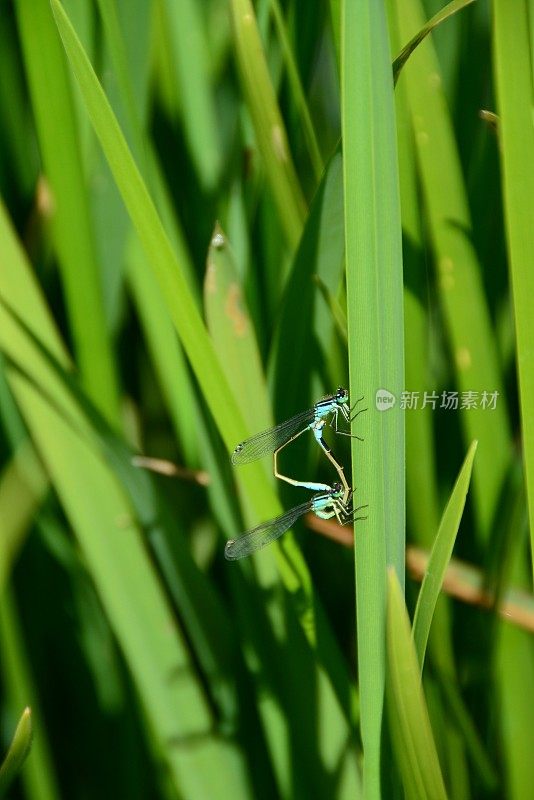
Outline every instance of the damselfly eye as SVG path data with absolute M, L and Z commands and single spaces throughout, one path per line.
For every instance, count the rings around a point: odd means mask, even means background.
M 337 482 L 333 484 L 332 489 L 332 493 L 334 494 L 338 493 L 342 491 L 342 486 L 340 482 Z
M 341 387 L 339 387 L 336 393 L 336 399 L 341 402 L 346 401 L 348 398 L 348 393 L 346 389 Z

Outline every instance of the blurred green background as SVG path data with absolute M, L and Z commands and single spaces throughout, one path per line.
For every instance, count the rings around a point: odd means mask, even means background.
M 442 0 L 202 0 L 0 0 L 0 668 L 2 756 L 0 793 L 12 798 L 183 798 L 531 798 L 533 783 L 534 654 L 529 515 L 534 495 L 534 372 L 532 306 L 534 295 L 534 140 L 532 102 L 534 9 L 531 0 L 455 0 L 445 9 Z M 270 459 L 233 469 L 228 455 L 239 441 L 310 406 L 340 385 L 368 407 L 351 429 L 364 441 L 325 433 L 369 518 L 351 528 L 304 518 L 276 544 L 241 562 L 224 561 L 224 541 L 308 499 L 310 492 L 273 481 Z M 307 434 L 281 456 L 284 473 L 331 484 L 336 474 Z M 164 461 L 168 475 L 132 463 L 138 454 Z M 380 388 L 396 395 L 395 408 L 380 412 L 375 400 Z M 435 14 L 433 32 L 394 60 Z M 458 409 L 443 408 L 443 393 L 458 393 Z M 404 409 L 403 390 L 418 407 Z

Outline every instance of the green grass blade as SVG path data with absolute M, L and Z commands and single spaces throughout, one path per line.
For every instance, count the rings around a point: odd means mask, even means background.
M 445 800 L 447 795 L 445 789 L 422 688 L 418 661 L 412 639 L 408 615 L 398 581 L 394 571 L 390 567 L 387 622 L 388 690 L 388 700 L 395 729 L 393 738 L 397 762 L 407 797 L 423 800 Z
M 364 752 L 364 791 L 367 798 L 378 798 L 380 794 L 380 749 L 385 669 L 386 564 L 393 564 L 401 577 L 404 573 L 404 435 L 403 412 L 397 407 L 382 414 L 374 407 L 376 390 L 385 388 L 399 397 L 404 381 L 402 260 L 400 215 L 393 89 L 388 39 L 384 9 L 375 2 L 358 3 L 344 2 L 342 18 L 342 107 L 350 388 L 353 399 L 363 395 L 369 398 L 369 411 L 356 432 L 365 437 L 364 443 L 352 441 L 353 482 L 357 501 L 369 504 L 368 519 L 357 527 L 356 570 L 361 729 Z
M 446 323 L 450 348 L 454 359 L 457 388 L 460 392 L 499 392 L 495 410 L 477 408 L 461 411 L 460 416 L 466 447 L 476 438 L 479 442 L 477 464 L 473 474 L 473 492 L 480 537 L 487 538 L 498 496 L 511 456 L 510 431 L 503 389 L 489 315 L 476 254 L 472 243 L 471 224 L 465 186 L 443 89 L 437 59 L 431 42 L 428 38 L 414 52 L 402 72 L 401 79 L 406 89 L 416 145 L 420 175 L 437 273 L 437 285 Z M 424 18 L 419 0 L 395 2 L 396 22 L 401 40 L 407 40 L 424 25 Z
M 32 730 L 31 711 L 27 707 L 23 712 L 18 723 L 11 743 L 8 751 L 0 767 L 0 796 L 5 796 L 7 790 L 12 782 L 20 771 L 29 753 L 33 734 Z
M 451 557 L 464 508 L 478 442 L 473 442 L 467 454 L 442 517 L 419 594 L 414 617 L 413 630 L 415 648 L 422 670 L 431 623 L 445 573 Z
M 534 326 L 532 315 L 532 299 L 534 295 L 534 278 L 532 266 L 534 261 L 534 234 L 532 223 L 534 188 L 534 134 L 531 115 L 532 93 L 532 54 L 531 25 L 532 3 L 522 2 L 514 4 L 513 8 L 502 0 L 495 0 L 494 44 L 501 153 L 501 172 L 503 184 L 508 252 L 513 292 L 513 313 L 515 321 L 522 432 L 522 444 L 530 523 L 531 547 L 534 552 L 534 423 L 532 417 L 534 398 L 534 360 L 532 349 Z
M 396 83 L 398 79 L 400 71 L 412 53 L 425 38 L 429 34 L 439 25 L 444 21 L 474 1 L 475 0 L 452 0 L 429 20 L 412 38 L 402 49 L 393 62 L 393 66 L 394 82 Z
M 278 107 L 252 5 L 249 0 L 232 0 L 231 5 L 234 30 L 236 52 L 244 94 L 253 124 L 258 146 L 264 163 L 267 178 L 278 212 L 281 225 L 291 249 L 295 247 L 301 234 L 305 212 L 305 204 L 290 154 L 284 124 Z
M 97 405 L 113 420 L 118 420 L 118 386 L 112 359 L 111 344 L 104 313 L 102 289 L 92 229 L 92 224 L 77 134 L 73 103 L 64 57 L 48 0 L 17 0 L 16 9 L 44 168 L 52 189 L 55 207 L 52 226 L 55 248 L 57 252 L 79 367 L 84 384 Z

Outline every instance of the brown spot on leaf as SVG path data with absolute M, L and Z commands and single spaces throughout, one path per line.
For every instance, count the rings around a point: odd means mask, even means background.
M 228 289 L 225 307 L 225 312 L 232 322 L 234 331 L 238 337 L 242 337 L 246 334 L 248 327 L 248 319 L 242 308 L 241 301 L 241 289 L 237 283 L 231 283 Z

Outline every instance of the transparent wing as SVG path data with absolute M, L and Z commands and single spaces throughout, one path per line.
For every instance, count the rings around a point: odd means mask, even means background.
M 225 547 L 225 557 L 229 560 L 235 560 L 248 556 L 283 535 L 294 523 L 298 518 L 313 509 L 313 499 L 288 511 L 284 514 L 272 520 L 261 524 L 245 533 L 237 539 L 228 540 Z
M 268 454 L 273 452 L 290 439 L 293 435 L 307 427 L 315 419 L 315 412 L 313 407 L 294 416 L 282 423 L 258 434 L 238 444 L 233 453 L 231 459 L 233 465 L 240 465 L 252 462 Z

